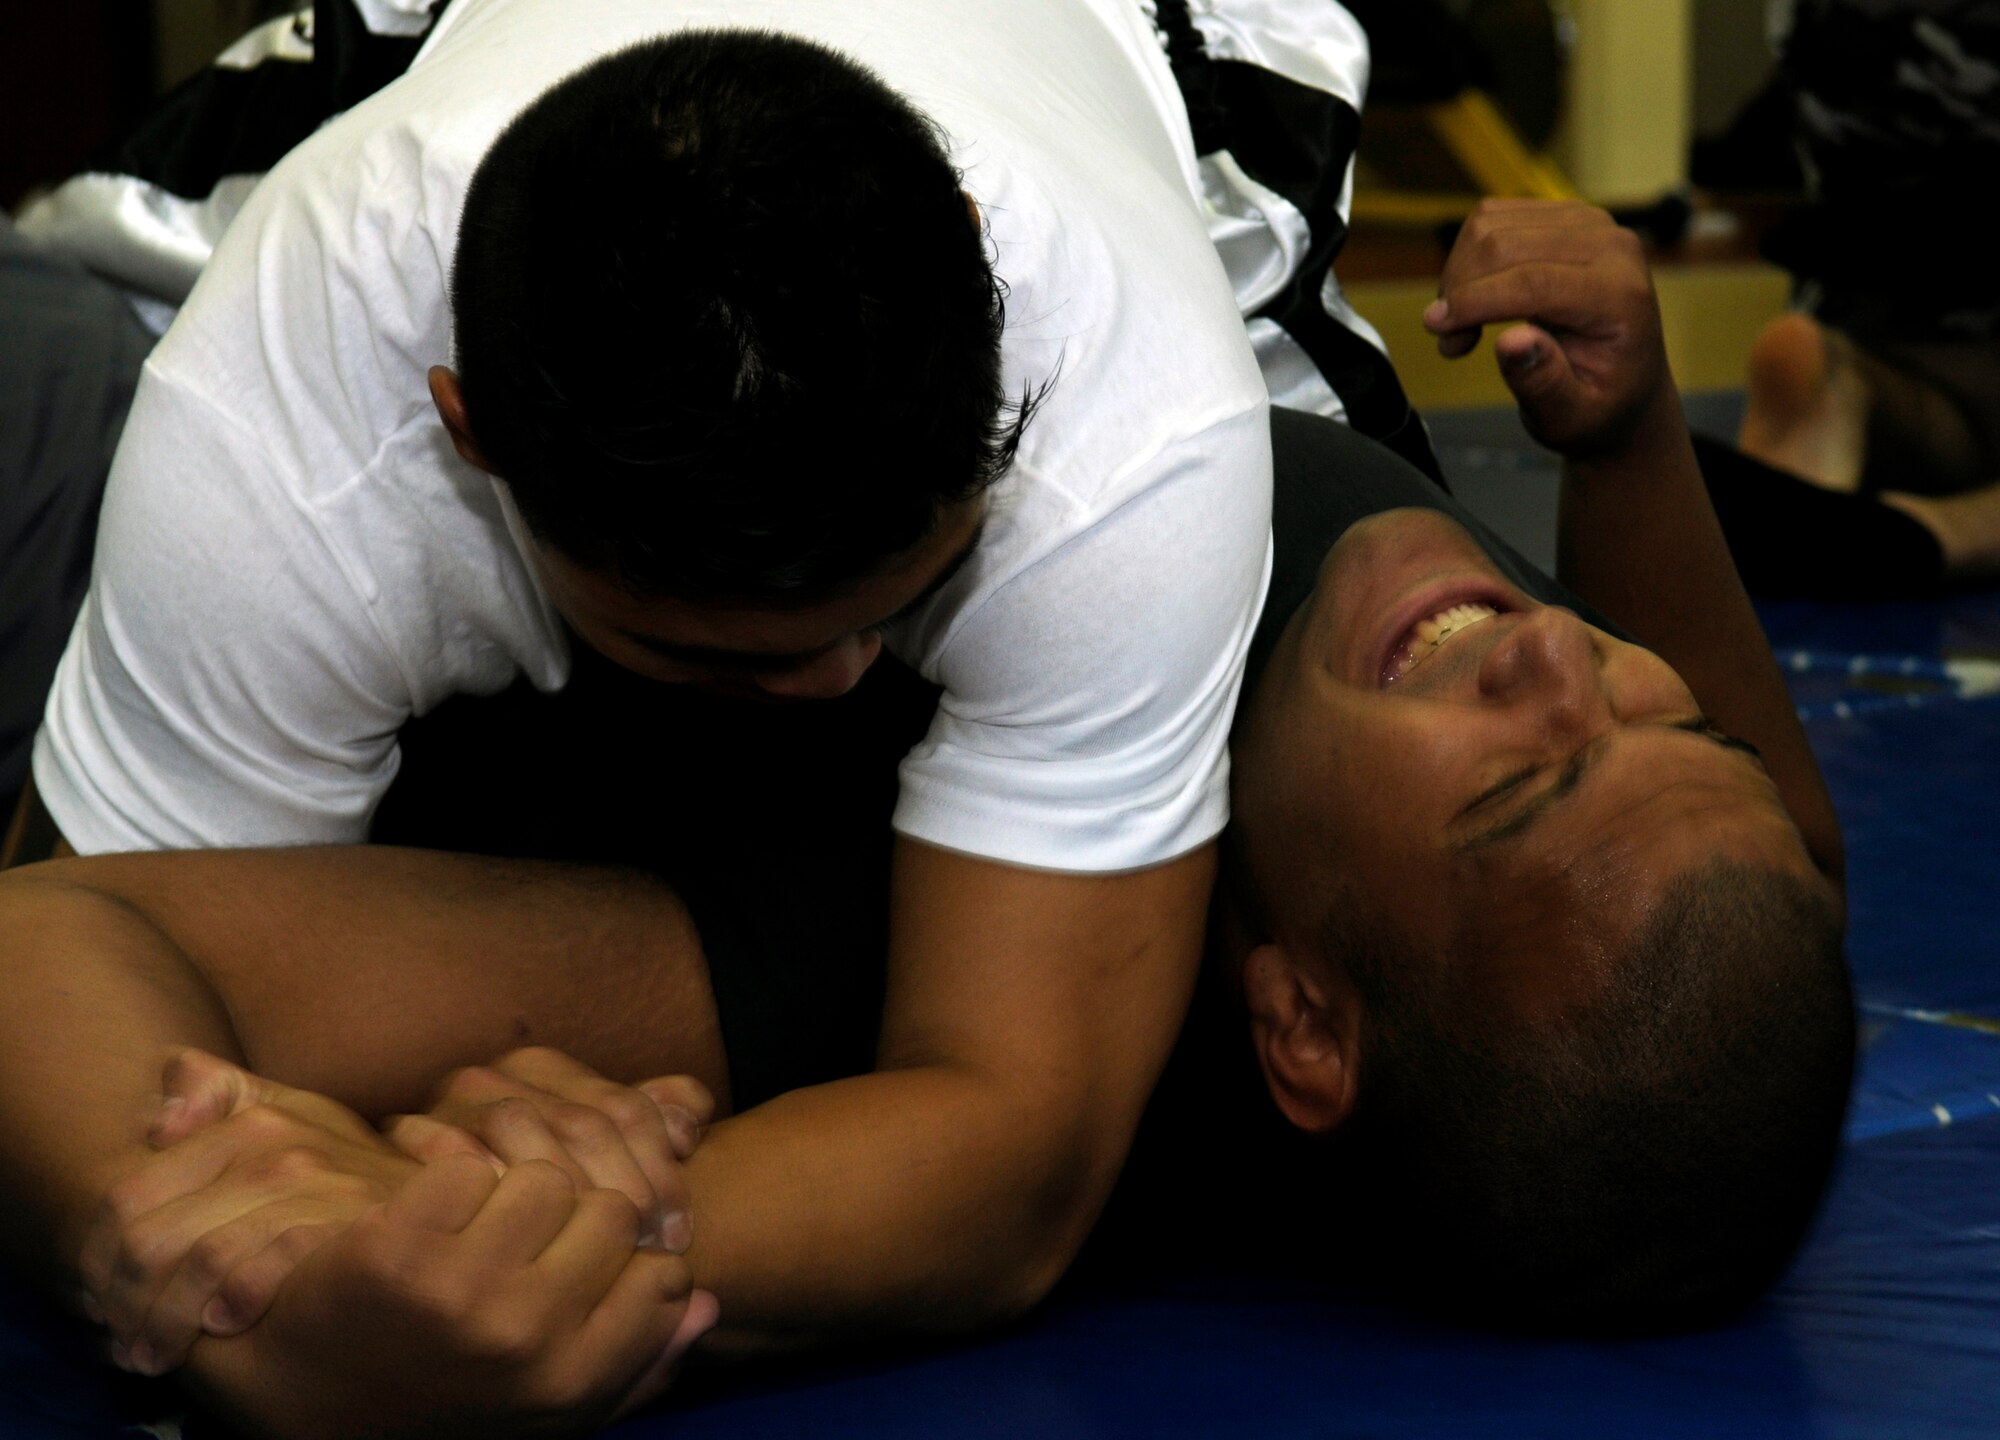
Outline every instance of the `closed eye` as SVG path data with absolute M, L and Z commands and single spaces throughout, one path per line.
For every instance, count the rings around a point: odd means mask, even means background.
M 1752 743 L 1729 734 L 1717 727 L 1704 716 L 1697 716 L 1689 720 L 1674 723 L 1674 727 L 1703 737 L 1725 748 L 1745 753 L 1762 764 L 1762 752 Z
M 1507 775 L 1472 798 L 1459 812 L 1458 818 L 1463 818 L 1496 800 L 1501 799 L 1541 773 L 1547 766 L 1539 762 Z
M 1484 849 L 1526 833 L 1554 806 L 1577 788 L 1593 760 L 1601 753 L 1607 734 L 1584 746 L 1565 763 L 1556 781 L 1488 827 L 1458 844 L 1458 848 L 1469 851 Z M 1548 769 L 1548 762 L 1537 762 L 1507 775 L 1474 797 L 1459 813 L 1460 820 L 1505 798 Z M 1670 727 L 1700 736 L 1721 747 L 1745 754 L 1762 766 L 1761 752 L 1751 743 L 1725 733 L 1700 714 L 1686 720 L 1670 722 Z

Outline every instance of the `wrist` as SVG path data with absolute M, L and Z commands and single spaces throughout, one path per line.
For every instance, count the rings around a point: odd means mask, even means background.
M 1655 469 L 1674 458 L 1691 445 L 1685 417 L 1676 388 L 1669 379 L 1660 385 L 1651 398 L 1638 410 L 1628 426 L 1622 428 L 1616 443 L 1578 455 L 1567 456 L 1567 471 L 1572 480 L 1585 484 L 1597 481 L 1614 482 Z

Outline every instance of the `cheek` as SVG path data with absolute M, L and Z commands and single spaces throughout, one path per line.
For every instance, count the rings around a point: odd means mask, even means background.
M 1462 767 L 1465 742 L 1450 726 L 1412 724 L 1408 715 L 1387 716 L 1360 707 L 1329 735 L 1329 759 L 1319 800 L 1327 807 L 1326 827 L 1337 848 L 1355 869 L 1372 872 L 1383 866 L 1419 873 L 1436 861 L 1446 824 L 1455 807 L 1456 777 Z
M 1673 668 L 1650 651 L 1635 645 L 1615 641 L 1605 670 L 1616 718 L 1627 722 L 1668 715 L 1682 717 L 1696 713 L 1700 709 L 1690 689 Z

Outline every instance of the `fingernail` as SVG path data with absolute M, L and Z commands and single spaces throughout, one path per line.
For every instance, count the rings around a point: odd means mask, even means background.
M 148 1131 L 148 1141 L 156 1141 L 165 1130 L 180 1108 L 186 1104 L 183 1096 L 171 1095 L 164 1099 Z
M 81 1290 L 76 1293 L 79 1308 L 84 1317 L 92 1323 L 102 1325 L 106 1319 L 101 1306 L 87 1290 Z
M 1534 370 L 1543 362 L 1544 354 L 1542 347 L 1538 345 L 1518 356 L 1511 359 L 1508 363 L 1510 369 L 1523 373 Z
M 119 1368 L 129 1373 L 135 1370 L 129 1349 L 122 1342 L 112 1341 L 109 1347 L 109 1355 L 113 1364 Z
M 235 1316 L 229 1305 L 221 1297 L 215 1297 L 203 1309 L 201 1319 L 204 1330 L 211 1334 L 226 1335 L 235 1333 L 237 1328 Z
M 690 1297 L 688 1308 L 679 1327 L 664 1351 L 664 1357 L 668 1364 L 678 1361 L 694 1343 L 716 1326 L 720 1316 L 719 1302 L 711 1292 L 696 1289 Z
M 693 1151 L 701 1137 L 701 1125 L 693 1113 L 685 1108 L 677 1105 L 663 1104 L 660 1108 L 662 1116 L 677 1151 L 684 1157 Z
M 1449 314 L 1449 306 L 1446 300 L 1441 297 L 1432 302 L 1423 313 L 1422 319 L 1425 324 L 1433 327 L 1442 325 L 1447 321 Z
M 684 1253 L 691 1243 L 692 1233 L 691 1217 L 686 1210 L 675 1210 L 662 1217 L 655 1231 L 655 1237 L 660 1248 L 677 1255 Z
M 157 1353 L 148 1341 L 141 1340 L 133 1344 L 127 1352 L 130 1369 L 139 1374 L 151 1377 L 163 1373 L 164 1367 Z

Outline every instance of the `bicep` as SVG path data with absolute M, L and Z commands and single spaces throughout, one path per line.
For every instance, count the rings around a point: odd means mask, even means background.
M 367 1116 L 421 1107 L 438 1076 L 457 1066 L 487 1062 L 521 1045 L 551 1045 L 622 1081 L 665 1073 L 691 1073 L 725 1094 L 721 1049 L 700 941 L 684 906 L 666 885 L 628 872 L 372 846 L 94 856 L 43 866 L 37 878 L 94 894 L 141 918 L 195 970 L 224 1007 L 249 1067 L 284 1083 L 330 1095 Z

